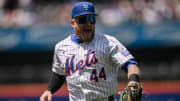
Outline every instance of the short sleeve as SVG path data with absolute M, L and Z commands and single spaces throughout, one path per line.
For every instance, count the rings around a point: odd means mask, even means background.
M 65 70 L 63 66 L 59 56 L 58 55 L 58 50 L 57 52 L 58 48 L 56 45 L 53 58 L 52 69 L 53 72 L 61 75 L 65 75 Z
M 116 64 L 121 66 L 129 60 L 131 59 L 135 59 L 134 58 L 124 45 L 121 44 L 118 40 L 114 39 L 111 43 L 112 44 L 111 55 L 113 62 L 117 63 Z

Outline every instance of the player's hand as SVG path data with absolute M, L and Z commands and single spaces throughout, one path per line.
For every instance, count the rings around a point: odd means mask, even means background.
M 120 96 L 120 100 L 118 101 L 141 101 L 142 93 L 142 84 L 138 82 L 132 81 L 131 80 L 128 84 L 128 87 L 123 90 L 125 91 L 119 92 Z
M 128 87 L 130 87 L 132 91 L 136 90 L 138 88 L 135 88 L 135 85 L 139 82 L 134 81 L 130 81 L 129 83 L 128 81 Z
M 50 91 L 46 90 L 47 91 L 43 91 L 45 92 L 41 95 L 40 100 L 41 101 L 52 101 L 52 93 Z

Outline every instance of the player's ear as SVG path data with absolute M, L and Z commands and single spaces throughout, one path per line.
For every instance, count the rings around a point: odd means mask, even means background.
M 75 25 L 75 19 L 71 19 L 71 21 L 70 22 L 72 27 L 76 26 Z

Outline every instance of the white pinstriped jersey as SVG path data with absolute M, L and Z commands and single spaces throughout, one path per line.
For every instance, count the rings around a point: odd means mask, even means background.
M 52 71 L 58 74 L 62 75 L 66 75 L 66 79 L 69 92 L 69 95 L 70 101 L 93 101 L 98 99 L 98 101 L 107 101 L 108 99 L 107 97 L 112 95 L 116 93 L 118 81 L 117 80 L 118 72 L 118 68 L 119 68 L 126 62 L 131 59 L 133 59 L 133 57 L 128 51 L 118 40 L 111 36 L 100 33 L 95 33 L 93 40 L 89 43 L 79 43 L 79 44 L 71 40 L 72 35 L 71 35 L 62 41 L 56 44 L 55 48 Z

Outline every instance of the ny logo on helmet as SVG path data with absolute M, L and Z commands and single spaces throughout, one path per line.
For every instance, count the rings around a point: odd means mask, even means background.
M 88 4 L 83 4 L 83 8 L 86 10 L 88 10 L 89 6 L 88 8 Z

